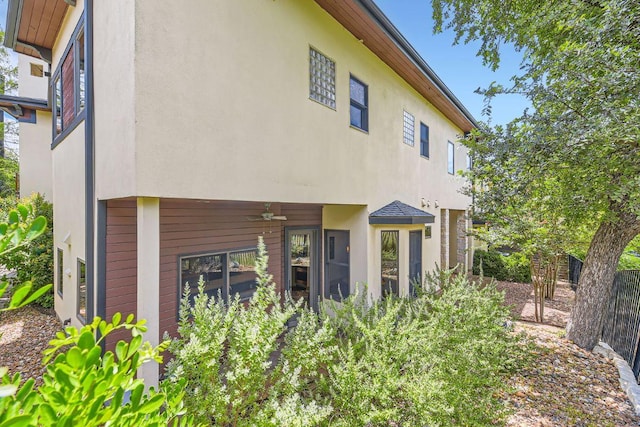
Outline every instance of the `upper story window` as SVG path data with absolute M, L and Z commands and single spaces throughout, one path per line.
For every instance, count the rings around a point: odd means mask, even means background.
M 363 83 L 351 75 L 350 78 L 350 125 L 365 131 L 368 131 L 368 87 Z
M 404 143 L 414 147 L 415 127 L 415 120 L 413 115 L 405 110 L 403 112 L 403 139 Z
M 450 141 L 448 141 L 448 147 L 447 166 L 447 170 L 449 174 L 454 174 L 455 172 L 455 148 L 454 144 Z
M 77 26 L 57 69 L 53 74 L 52 81 L 52 86 L 54 105 L 54 140 L 61 134 L 75 126 L 82 119 L 78 117 L 85 107 L 85 39 L 83 29 L 83 20 Z
M 429 127 L 421 122 L 420 125 L 420 152 L 421 156 L 429 158 Z
M 314 100 L 327 106 L 334 109 L 336 108 L 335 81 L 336 68 L 335 67 L 335 62 L 310 46 L 309 55 L 310 61 L 309 65 L 310 75 L 310 99 Z
M 471 170 L 473 165 L 473 163 L 472 158 L 470 154 L 467 154 L 466 157 L 466 162 L 467 170 Z

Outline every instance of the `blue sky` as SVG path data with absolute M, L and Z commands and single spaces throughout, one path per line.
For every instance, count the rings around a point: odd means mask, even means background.
M 374 0 L 391 21 L 426 61 L 441 79 L 463 103 L 477 120 L 487 121 L 488 117 L 482 116 L 483 96 L 473 93 L 479 87 L 486 88 L 494 81 L 505 84 L 510 84 L 510 77 L 518 71 L 522 56 L 508 47 L 501 50 L 501 67 L 495 72 L 482 65 L 482 61 L 476 54 L 479 43 L 452 45 L 454 37 L 452 32 L 433 35 L 433 26 L 431 4 L 430 0 Z M 522 96 L 506 95 L 495 98 L 492 102 L 492 124 L 504 124 L 519 116 L 529 104 Z

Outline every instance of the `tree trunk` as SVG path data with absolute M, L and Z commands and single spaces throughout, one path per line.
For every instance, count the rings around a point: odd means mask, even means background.
M 624 249 L 633 238 L 640 233 L 640 220 L 637 215 L 622 211 L 620 205 L 616 204 L 610 208 L 619 218 L 615 221 L 606 221 L 601 223 L 593 238 L 586 256 L 581 272 L 576 293 L 576 300 L 567 329 L 567 338 L 579 346 L 591 351 L 599 341 L 604 320 L 610 297 L 618 262 Z

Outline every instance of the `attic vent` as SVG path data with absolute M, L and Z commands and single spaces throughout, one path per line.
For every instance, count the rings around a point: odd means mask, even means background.
M 44 74 L 43 65 L 40 64 L 30 63 L 30 73 L 32 76 L 39 77 L 43 77 Z

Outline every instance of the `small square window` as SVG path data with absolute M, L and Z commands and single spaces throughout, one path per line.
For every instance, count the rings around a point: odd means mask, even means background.
M 403 139 L 404 143 L 414 147 L 415 120 L 413 115 L 405 110 L 403 113 Z
M 350 125 L 363 130 L 368 131 L 368 86 L 352 76 L 350 76 Z
M 429 225 L 425 225 L 424 236 L 425 234 L 425 239 L 431 239 L 432 237 L 432 227 Z
M 420 125 L 420 152 L 421 156 L 429 158 L 429 127 L 421 122 Z
M 44 76 L 44 72 L 43 65 L 40 64 L 30 63 L 30 72 L 31 76 L 39 77 L 43 77 Z
M 78 258 L 77 263 L 77 317 L 81 320 L 83 324 L 86 322 L 87 296 L 86 283 L 86 265 L 84 261 Z
M 310 99 L 314 100 L 331 108 L 336 109 L 335 78 L 335 62 L 318 51 L 310 47 L 309 53 L 310 75 Z
M 455 172 L 455 147 L 453 143 L 449 141 L 448 142 L 448 153 L 447 166 L 447 170 L 449 174 L 454 174 Z

